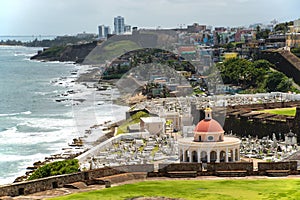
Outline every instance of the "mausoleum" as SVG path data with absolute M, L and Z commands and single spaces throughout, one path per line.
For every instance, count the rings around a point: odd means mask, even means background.
M 194 137 L 190 137 L 182 138 L 178 139 L 178 142 L 180 162 L 235 162 L 240 160 L 240 139 L 230 136 L 224 136 L 224 131 L 221 125 L 217 121 L 212 118 L 212 108 L 205 108 L 205 118 L 199 122 L 196 126 L 194 130 Z

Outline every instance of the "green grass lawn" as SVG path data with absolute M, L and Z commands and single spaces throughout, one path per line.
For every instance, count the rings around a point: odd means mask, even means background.
M 269 109 L 258 111 L 260 112 L 274 114 L 282 115 L 291 116 L 295 116 L 296 112 L 296 107 L 292 107 L 294 108 L 285 108 Z
M 295 199 L 300 199 L 300 179 L 262 179 L 258 180 L 184 180 L 152 181 L 148 181 L 131 184 L 127 184 L 101 190 L 74 194 L 53 199 L 63 200 L 68 199 L 77 200 L 81 199 L 83 200 L 87 199 L 92 200 L 98 199 L 111 200 L 124 200 L 129 198 L 145 196 L 146 197 L 163 197 L 180 198 L 188 200 L 196 200 L 200 199 L 215 200 L 237 199 L 235 200 L 251 199 L 255 200 L 260 199 L 267 199 L 271 200 L 276 199 L 283 199 L 290 200 Z

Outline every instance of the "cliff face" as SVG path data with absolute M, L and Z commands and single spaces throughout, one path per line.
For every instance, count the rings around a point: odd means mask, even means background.
M 46 48 L 42 51 L 39 51 L 38 54 L 30 58 L 33 59 L 47 61 L 59 61 L 63 62 L 68 61 L 79 63 L 82 63 L 87 55 L 97 46 L 97 42 L 92 42 L 90 43 L 89 43 L 77 45 L 57 46 L 57 47 Z

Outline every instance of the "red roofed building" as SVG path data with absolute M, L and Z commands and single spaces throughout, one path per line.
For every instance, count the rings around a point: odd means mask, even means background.
M 178 51 L 179 55 L 190 54 L 195 54 L 196 52 L 196 50 L 194 46 L 182 46 L 178 48 Z
M 222 127 L 216 120 L 212 119 L 212 110 L 209 108 L 205 108 L 205 119 L 201 120 L 196 126 L 194 130 L 194 138 L 188 137 L 179 139 L 178 141 L 180 161 L 183 162 L 235 162 L 240 160 L 240 155 L 239 151 L 240 147 L 240 139 L 233 137 L 224 136 L 224 131 Z

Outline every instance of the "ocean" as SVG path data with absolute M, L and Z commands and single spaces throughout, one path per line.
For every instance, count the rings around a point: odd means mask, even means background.
M 31 61 L 29 58 L 42 48 L 32 48 L 16 46 L 0 46 L 0 157 L 0 184 L 12 183 L 18 176 L 24 175 L 26 171 L 26 167 L 30 166 L 37 161 L 43 161 L 45 157 L 49 156 L 56 153 L 62 152 L 62 148 L 67 147 L 71 143 L 73 138 L 82 137 L 87 129 L 93 125 L 102 123 L 109 120 L 116 121 L 125 118 L 125 112 L 129 107 L 115 105 L 111 102 L 119 95 L 117 89 L 112 88 L 106 91 L 97 91 L 92 88 L 88 89 L 81 84 L 73 82 L 80 73 L 88 68 L 88 66 L 79 66 L 71 63 L 49 62 Z M 101 134 L 100 129 L 86 138 L 87 141 L 91 142 Z M 58 103 L 56 99 L 64 99 Z M 75 70 L 77 74 L 73 75 Z

